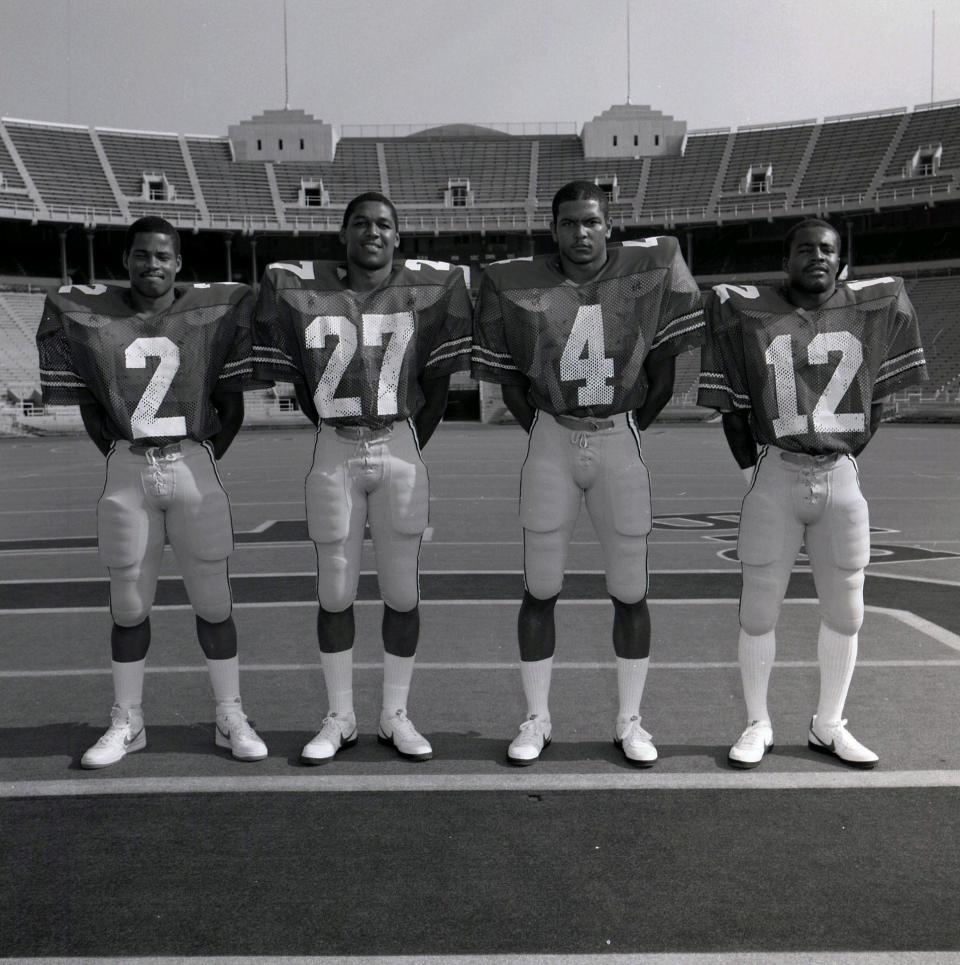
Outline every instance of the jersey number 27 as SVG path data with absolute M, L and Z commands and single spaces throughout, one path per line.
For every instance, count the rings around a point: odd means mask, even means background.
M 360 396 L 336 397 L 336 392 L 358 348 L 357 328 L 346 316 L 316 316 L 305 329 L 305 343 L 307 348 L 323 350 L 329 337 L 337 337 L 337 343 L 324 368 L 314 393 L 314 403 L 321 419 L 363 416 Z M 398 409 L 398 388 L 402 366 L 407 347 L 414 333 L 414 316 L 409 312 L 384 314 L 365 314 L 361 316 L 362 342 L 364 347 L 382 347 L 385 335 L 388 340 L 384 349 L 377 391 L 376 412 L 371 414 L 381 416 L 397 415 Z

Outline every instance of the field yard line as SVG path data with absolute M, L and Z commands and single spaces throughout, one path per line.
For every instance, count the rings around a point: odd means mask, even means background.
M 458 662 L 441 662 L 417 661 L 416 666 L 417 672 L 452 671 L 505 671 L 516 672 L 519 661 Z M 91 676 L 109 676 L 112 672 L 109 667 L 0 671 L 0 679 L 48 678 Z M 862 660 L 857 663 L 858 669 L 919 668 L 960 668 L 960 659 L 946 659 Z M 650 667 L 658 671 L 667 670 L 672 671 L 733 670 L 739 667 L 737 661 L 691 661 L 687 662 L 651 660 Z M 241 673 L 272 673 L 313 671 L 320 669 L 319 659 L 311 663 L 241 663 Z M 612 661 L 560 661 L 553 664 L 553 671 L 575 671 L 616 670 L 616 664 Z M 148 666 L 145 673 L 156 675 L 172 674 L 207 673 L 205 665 L 186 665 Z M 819 666 L 816 660 L 775 661 L 774 666 L 779 669 L 814 669 Z M 382 671 L 382 662 L 354 662 L 354 671 Z
M 551 773 L 542 768 L 534 772 L 486 774 L 416 774 L 346 775 L 325 771 L 321 774 L 299 775 L 276 774 L 242 777 L 162 777 L 152 778 L 86 777 L 64 780 L 0 781 L 0 798 L 69 797 L 136 794 L 161 794 L 321 792 L 354 793 L 401 792 L 405 793 L 509 791 L 524 792 L 562 791 L 675 790 L 820 790 L 960 787 L 960 770 L 868 771 L 831 770 L 811 772 L 780 772 L 770 771 L 692 773 Z

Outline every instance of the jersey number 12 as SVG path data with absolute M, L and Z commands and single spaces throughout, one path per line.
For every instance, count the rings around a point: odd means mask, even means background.
M 790 334 L 782 334 L 773 339 L 765 352 L 765 362 L 774 369 L 778 416 L 773 421 L 773 428 L 777 438 L 804 434 L 811 430 L 817 433 L 855 433 L 864 431 L 865 417 L 863 412 L 838 414 L 836 410 L 853 381 L 863 361 L 863 350 L 860 342 L 850 331 L 821 332 L 813 338 L 807 348 L 808 364 L 813 365 L 825 365 L 830 363 L 829 353 L 840 353 L 840 358 L 829 381 L 810 415 L 799 413 L 792 340 Z

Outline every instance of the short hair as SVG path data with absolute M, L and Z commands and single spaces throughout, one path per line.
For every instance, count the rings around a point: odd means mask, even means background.
M 842 245 L 842 236 L 839 230 L 833 225 L 827 221 L 819 218 L 808 218 L 796 223 L 787 231 L 783 241 L 783 258 L 789 258 L 793 241 L 797 233 L 807 228 L 825 228 L 833 232 L 837 237 L 838 241 L 838 245 Z
M 172 240 L 175 254 L 179 256 L 181 247 L 180 235 L 177 229 L 167 220 L 158 216 L 146 216 L 138 219 L 129 226 L 126 231 L 124 252 L 128 255 L 131 249 L 136 235 L 141 234 L 156 233 L 170 236 Z
M 342 224 L 341 228 L 346 228 L 352 213 L 360 204 L 370 201 L 382 203 L 390 209 L 393 219 L 395 228 L 399 229 L 399 220 L 396 208 L 393 202 L 385 195 L 379 192 L 373 191 L 368 191 L 354 197 L 348 204 L 344 213 Z
M 564 202 L 575 201 L 597 201 L 604 216 L 609 217 L 609 201 L 606 191 L 594 182 L 583 180 L 576 180 L 567 183 L 560 188 L 555 195 L 552 202 L 552 211 L 554 224 L 557 220 L 560 206 Z

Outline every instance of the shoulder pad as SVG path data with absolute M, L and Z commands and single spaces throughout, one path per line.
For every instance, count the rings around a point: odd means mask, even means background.
M 885 276 L 872 279 L 859 279 L 844 282 L 840 287 L 849 291 L 856 302 L 871 301 L 885 297 L 897 297 L 904 287 L 903 278 L 892 276 Z
M 60 312 L 76 311 L 103 314 L 120 314 L 127 315 L 133 313 L 123 298 L 125 289 L 115 286 L 96 284 L 94 285 L 65 285 L 48 294 L 48 303 Z
M 490 277 L 491 282 L 502 288 L 526 288 L 549 287 L 558 284 L 558 279 L 548 266 L 551 255 L 540 255 L 501 260 L 487 265 L 483 274 Z
M 185 286 L 177 286 L 180 292 L 178 303 L 185 307 L 198 307 L 214 305 L 236 304 L 243 300 L 252 290 L 246 285 L 232 282 L 219 282 L 215 283 L 197 283 Z
M 613 245 L 608 247 L 609 258 L 622 265 L 624 271 L 637 271 L 668 267 L 679 254 L 679 247 L 676 239 L 671 236 L 657 236 L 622 243 L 622 245 Z

